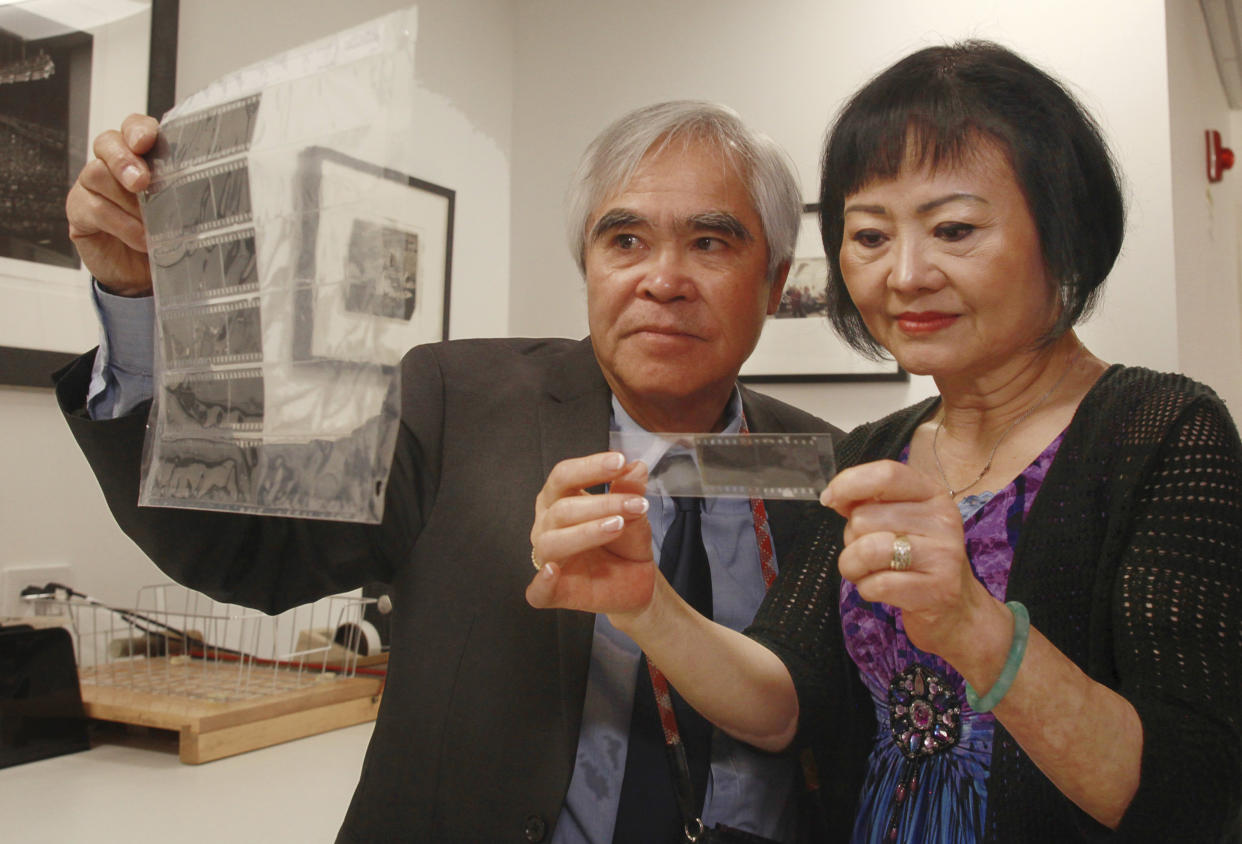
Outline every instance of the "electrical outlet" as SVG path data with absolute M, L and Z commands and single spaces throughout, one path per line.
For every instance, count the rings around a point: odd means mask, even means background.
M 72 567 L 64 564 L 34 564 L 0 570 L 0 617 L 20 617 L 34 615 L 34 609 L 30 602 L 21 600 L 21 590 L 30 585 L 41 586 L 49 582 L 57 582 L 72 586 Z

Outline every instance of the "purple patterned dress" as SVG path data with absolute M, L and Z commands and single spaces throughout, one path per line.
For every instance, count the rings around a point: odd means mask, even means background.
M 987 786 L 995 716 L 973 712 L 966 703 L 964 679 L 940 657 L 920 651 L 907 639 L 900 610 L 862 600 L 851 582 L 841 582 L 841 616 L 847 647 L 871 695 L 876 711 L 877 729 L 852 838 L 853 842 L 948 842 L 970 844 L 982 840 L 987 802 Z M 971 496 L 960 503 L 968 556 L 975 574 L 993 596 L 1004 601 L 1012 558 L 1024 520 L 1063 439 L 1059 435 L 1013 482 L 999 492 Z M 906 462 L 908 446 L 899 459 Z

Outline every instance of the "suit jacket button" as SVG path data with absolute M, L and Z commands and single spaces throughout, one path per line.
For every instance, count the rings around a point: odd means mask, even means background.
M 526 841 L 535 844 L 544 840 L 547 831 L 547 827 L 545 821 L 540 816 L 534 815 L 526 817 L 524 828 L 524 837 Z

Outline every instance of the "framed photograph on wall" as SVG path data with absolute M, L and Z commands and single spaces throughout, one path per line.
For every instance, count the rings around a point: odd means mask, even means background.
M 0 166 L 4 186 L 0 206 L 0 358 L 0 385 L 50 387 L 49 373 L 96 343 L 97 329 L 89 292 L 89 277 L 68 237 L 64 206 L 68 191 L 91 154 L 92 138 L 136 111 L 160 116 L 174 103 L 177 36 L 178 0 L 105 0 L 82 4 L 33 0 L 0 7 Z
M 305 283 L 295 292 L 293 360 L 332 359 L 370 361 L 378 354 L 395 364 L 414 345 L 448 339 L 455 191 L 351 157 L 331 148 L 311 147 L 301 154 L 301 193 L 311 205 L 303 217 L 297 276 Z
M 827 319 L 827 296 L 828 268 L 818 229 L 818 205 L 805 205 L 792 263 L 778 312 L 768 318 L 758 345 L 741 370 L 741 380 L 749 382 L 785 382 L 905 381 L 909 376 L 891 359 L 877 361 L 869 360 L 851 348 L 836 335 Z

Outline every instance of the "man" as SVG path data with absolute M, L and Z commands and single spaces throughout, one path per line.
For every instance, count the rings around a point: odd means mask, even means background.
M 570 458 L 607 461 L 609 430 L 732 431 L 746 423 L 752 431 L 835 431 L 818 419 L 736 385 L 738 371 L 779 302 L 801 214 L 798 187 L 778 148 L 721 107 L 684 101 L 643 108 L 614 123 L 589 147 L 572 186 L 570 236 L 587 284 L 590 337 L 586 340 L 478 340 L 419 346 L 402 361 L 402 418 L 382 525 L 372 526 L 135 507 L 145 408 L 142 367 L 149 366 L 150 304 L 136 321 L 147 337 L 125 337 L 110 309 L 150 292 L 142 225 L 134 195 L 150 178 L 140 155 L 154 143 L 155 122 L 136 116 L 100 138 L 67 203 L 71 235 L 95 277 L 106 327 L 100 356 L 86 355 L 60 375 L 58 398 L 122 528 L 173 578 L 222 600 L 275 611 L 371 581 L 392 583 L 393 611 L 388 683 L 362 775 L 339 841 L 459 841 L 639 842 L 628 821 L 643 820 L 647 807 L 620 799 L 638 654 L 619 652 L 616 633 L 587 613 L 535 611 L 522 597 L 531 575 L 531 505 L 554 465 Z M 793 840 L 794 760 L 757 754 L 720 736 L 712 738 L 710 780 L 702 817 L 784 841 Z M 715 503 L 703 518 L 718 619 L 739 627 L 748 622 L 763 594 L 759 540 L 750 508 Z M 788 503 L 771 502 L 768 518 L 778 556 L 794 526 Z M 653 525 L 669 503 L 657 497 L 651 503 Z

